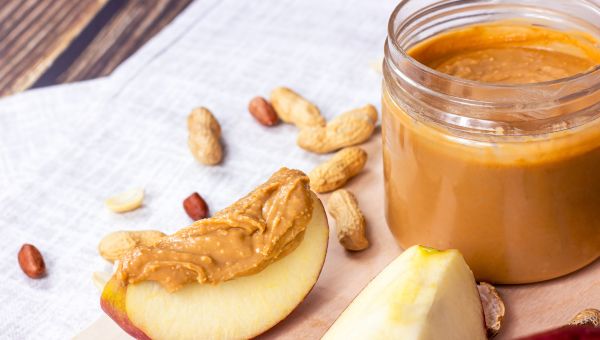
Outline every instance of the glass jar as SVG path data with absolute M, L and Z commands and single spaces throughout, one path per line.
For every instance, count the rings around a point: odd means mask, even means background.
M 416 44 L 443 32 L 468 25 L 508 20 L 572 32 L 581 32 L 600 37 L 600 5 L 597 1 L 579 0 L 528 1 L 522 0 L 419 1 L 405 0 L 399 4 L 390 18 L 385 49 L 382 113 L 382 130 L 387 224 L 402 248 L 420 244 L 442 249 L 451 248 L 459 249 L 471 267 L 477 279 L 497 283 L 526 283 L 550 279 L 575 271 L 600 257 L 600 66 L 578 75 L 546 82 L 523 84 L 494 84 L 462 79 L 438 72 L 414 60 L 407 51 Z

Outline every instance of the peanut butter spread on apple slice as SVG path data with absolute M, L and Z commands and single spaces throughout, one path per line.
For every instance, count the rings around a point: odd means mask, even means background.
M 169 291 L 175 291 L 188 283 L 194 282 L 215 284 L 242 276 L 257 273 L 273 262 L 294 250 L 301 243 L 306 228 L 312 216 L 313 206 L 308 177 L 301 171 L 282 168 L 273 175 L 270 179 L 243 198 L 219 212 L 214 217 L 197 221 L 190 226 L 162 239 L 152 246 L 140 246 L 133 249 L 120 259 L 115 277 L 125 284 L 131 284 L 147 280 L 156 281 Z

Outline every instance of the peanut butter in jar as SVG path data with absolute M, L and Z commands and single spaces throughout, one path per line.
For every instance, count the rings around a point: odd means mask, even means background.
M 387 223 L 401 247 L 420 244 L 437 248 L 457 248 L 462 252 L 478 280 L 500 283 L 524 283 L 546 280 L 570 273 L 590 263 L 600 256 L 600 42 L 600 6 L 589 11 L 589 2 L 569 1 L 570 13 L 563 13 L 565 0 L 533 5 L 528 1 L 480 1 L 461 4 L 444 2 L 423 9 L 422 2 L 407 1 L 398 6 L 390 20 L 384 67 L 383 112 L 383 148 Z M 573 15 L 578 10 L 582 10 L 580 18 Z

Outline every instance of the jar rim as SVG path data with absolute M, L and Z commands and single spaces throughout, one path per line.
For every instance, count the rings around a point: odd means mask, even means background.
M 471 80 L 449 75 L 426 66 L 409 55 L 410 48 L 415 44 L 449 29 L 488 22 L 515 21 L 552 28 L 583 33 L 592 37 L 591 44 L 600 46 L 600 26 L 594 18 L 600 18 L 600 0 L 564 0 L 548 3 L 540 3 L 533 0 L 430 0 L 428 5 L 416 4 L 415 0 L 402 0 L 393 11 L 388 22 L 388 36 L 386 40 L 383 70 L 387 93 L 414 118 L 423 119 L 465 135 L 506 137 L 538 135 L 572 129 L 600 117 L 600 65 L 596 65 L 588 70 L 571 76 L 542 82 L 511 84 L 493 83 Z M 560 6 L 565 5 L 586 9 L 586 13 L 574 15 Z
M 395 28 L 395 21 L 400 11 L 410 2 L 416 0 L 401 0 L 399 4 L 394 9 L 389 19 L 387 28 L 388 42 L 391 42 L 395 49 L 421 71 L 452 82 L 469 86 L 475 86 L 493 89 L 493 88 L 512 89 L 533 89 L 539 87 L 545 87 L 567 83 L 585 78 L 600 71 L 600 64 L 592 67 L 584 72 L 578 73 L 570 76 L 547 81 L 527 83 L 511 84 L 485 82 L 467 79 L 447 74 L 434 69 L 418 61 L 408 54 L 407 50 L 401 46 L 397 39 L 393 39 L 397 32 Z M 454 3 L 464 3 L 464 0 L 443 0 L 422 9 L 422 11 L 438 6 L 442 4 L 447 5 L 451 5 Z

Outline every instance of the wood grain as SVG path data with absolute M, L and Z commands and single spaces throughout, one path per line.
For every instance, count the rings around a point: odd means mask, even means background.
M 324 267 L 318 282 L 309 295 L 289 317 L 261 336 L 257 339 L 319 339 L 357 294 L 390 262 L 401 253 L 386 225 L 384 214 L 384 201 L 380 135 L 375 135 L 364 147 L 370 156 L 365 171 L 348 183 L 348 189 L 355 193 L 366 218 L 368 226 L 368 236 L 372 246 L 363 252 L 349 253 L 342 248 L 335 237 L 330 237 L 328 252 Z M 536 284 L 505 286 L 498 287 L 505 301 L 507 310 L 506 321 L 502 330 L 495 340 L 506 340 L 566 324 L 573 315 L 585 308 L 600 308 L 600 260 L 577 272 L 561 278 Z M 93 339 L 110 334 L 110 339 L 128 339 L 129 337 L 104 315 L 95 323 L 76 339 Z M 329 195 L 319 195 L 325 205 Z M 335 235 L 333 225 L 330 225 L 331 235 Z
M 116 15 L 102 28 L 88 46 L 68 69 L 63 72 L 57 79 L 58 83 L 70 82 L 108 75 L 124 60 L 133 53 L 169 23 L 189 4 L 192 0 L 132 0 L 126 2 Z
M 108 75 L 122 62 L 173 20 L 193 0 L 0 0 L 0 97 L 23 91 L 28 88 L 89 79 Z
M 102 8 L 108 0 L 80 0 L 76 1 L 68 0 L 0 0 L 0 96 L 6 95 L 21 91 L 32 85 L 50 66 L 54 61 L 67 47 L 70 43 L 86 26 Z

